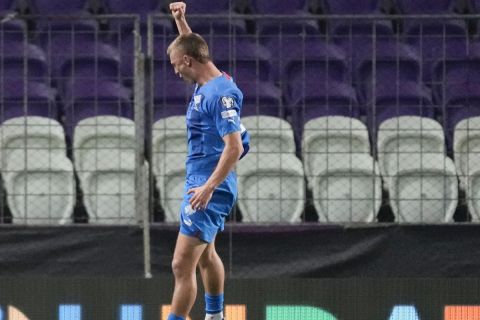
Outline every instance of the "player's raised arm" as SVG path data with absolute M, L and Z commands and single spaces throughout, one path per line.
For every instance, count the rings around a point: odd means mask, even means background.
M 179 34 L 187 34 L 192 33 L 192 31 L 189 26 L 186 20 L 185 14 L 186 10 L 186 4 L 183 2 L 174 2 L 169 5 L 169 6 L 171 13 L 175 20 Z

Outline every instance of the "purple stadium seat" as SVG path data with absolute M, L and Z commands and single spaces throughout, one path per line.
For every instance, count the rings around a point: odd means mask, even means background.
M 81 120 L 89 117 L 105 115 L 109 115 L 133 119 L 133 108 L 131 100 L 132 96 L 131 90 L 116 82 L 99 80 L 74 80 L 66 86 L 63 98 L 65 109 L 65 123 L 67 133 L 71 134 L 76 124 Z
M 22 42 L 11 42 L 9 41 L 0 46 L 0 63 L 2 67 L 0 70 L 0 75 L 6 80 L 14 80 L 23 79 L 24 75 L 24 71 L 26 68 L 27 76 L 27 81 L 34 81 L 47 82 L 47 59 L 45 54 L 41 48 L 32 44 L 25 44 Z
M 381 0 L 357 0 L 353 1 L 349 0 L 320 0 L 324 11 L 330 14 L 361 14 L 376 13 L 380 12 L 381 4 Z
M 138 14 L 140 17 L 140 33 L 142 41 L 141 45 L 144 52 L 147 52 L 148 45 L 147 36 L 148 31 L 147 18 L 149 14 L 155 14 L 160 16 L 152 19 L 153 37 L 163 37 L 174 33 L 172 22 L 169 15 L 163 15 L 160 9 L 159 0 L 153 0 L 126 1 L 114 0 L 105 0 L 105 6 L 108 13 L 115 14 Z M 127 83 L 131 83 L 133 78 L 134 45 L 135 41 L 133 32 L 134 28 L 134 19 L 130 18 L 114 18 L 109 20 L 109 29 L 117 35 L 111 43 L 117 47 L 121 54 L 121 69 Z
M 454 11 L 455 0 L 424 0 L 420 1 L 416 0 L 396 0 L 396 4 L 400 12 L 407 14 L 421 14 L 444 13 L 449 13 Z
M 0 11 L 9 10 L 13 9 L 13 6 L 15 2 L 15 0 L 0 0 Z
M 443 117 L 447 140 L 448 145 L 451 146 L 454 128 L 457 123 L 467 117 L 480 115 L 480 42 L 469 43 L 468 50 L 460 50 L 452 52 L 445 59 L 437 61 L 434 66 L 432 75 L 433 83 L 432 88 L 434 97 L 436 104 L 442 106 Z
M 253 81 L 237 81 L 237 84 L 243 94 L 243 104 L 241 114 L 241 116 L 264 115 L 273 116 L 283 118 L 285 115 L 285 109 L 282 105 L 282 97 L 281 90 L 272 83 L 256 79 Z
M 1 112 L 1 122 L 17 117 L 30 116 L 42 116 L 57 119 L 58 115 L 57 106 L 55 102 L 56 91 L 44 83 L 36 82 L 26 82 L 26 88 L 23 80 L 5 80 L 0 83 L 0 105 L 2 105 Z M 25 106 L 24 102 L 24 97 L 26 97 L 27 102 Z
M 263 38 L 263 42 L 272 55 L 272 65 L 273 77 L 276 82 L 283 82 L 289 77 L 291 73 L 303 72 L 304 68 L 307 73 L 314 72 L 303 66 L 303 61 L 319 66 L 323 64 L 324 68 L 324 72 L 328 72 L 328 77 L 342 81 L 349 81 L 345 54 L 341 49 L 333 44 L 326 44 L 321 37 L 309 35 L 305 37 L 289 36 L 276 37 L 276 36 Z
M 80 80 L 85 79 L 99 79 L 113 81 L 120 81 L 121 77 L 119 68 L 120 56 L 119 52 L 113 47 L 104 43 L 85 41 L 87 42 L 74 42 L 73 46 L 64 50 L 58 48 L 55 55 L 51 56 L 52 61 L 56 61 L 53 67 L 53 72 L 59 88 L 63 95 L 64 85 L 73 78 Z
M 33 11 L 39 14 L 48 14 L 52 15 L 61 14 L 68 14 L 75 13 L 84 12 L 88 4 L 88 0 L 71 0 L 67 1 L 59 0 L 29 0 Z
M 175 75 L 174 71 L 170 63 L 164 60 L 158 60 L 154 62 L 153 90 L 154 101 L 153 118 L 153 122 L 165 117 L 177 115 L 185 115 L 188 104 L 192 96 L 194 89 L 193 85 L 186 84 L 182 79 Z
M 38 21 L 37 29 L 41 32 L 40 37 L 43 44 L 47 41 L 48 37 L 58 32 L 64 32 L 97 31 L 98 27 L 98 23 L 90 15 L 87 10 L 88 4 L 88 0 L 74 0 L 70 1 L 56 0 L 29 0 L 34 14 L 43 15 L 59 15 L 78 16 L 78 18 L 63 19 L 57 20 L 42 19 Z
M 407 42 L 416 47 L 422 56 L 423 72 L 423 79 L 427 84 L 431 84 L 432 74 L 432 68 L 436 60 L 441 59 L 448 58 L 448 55 L 460 50 L 465 51 L 467 47 L 467 27 L 465 21 L 461 20 L 459 15 L 459 19 L 444 19 L 440 21 L 438 18 L 426 19 L 421 20 L 405 18 L 403 28 L 407 38 Z M 428 0 L 424 1 L 406 0 L 396 0 L 398 8 L 402 14 L 446 14 L 453 13 L 455 2 L 454 0 Z
M 383 41 L 383 38 L 390 38 L 393 34 L 392 24 L 389 19 L 381 20 L 376 19 L 374 20 L 360 19 L 356 20 L 332 19 L 327 20 L 329 33 L 333 36 L 334 42 L 345 50 L 349 59 L 349 65 L 354 69 L 358 67 L 359 60 L 357 51 L 360 47 L 371 52 L 373 40 L 373 36 L 375 33 L 377 43 Z M 357 1 L 343 0 L 322 0 L 322 4 L 324 11 L 328 14 L 342 15 L 353 14 L 381 14 L 381 1 L 377 0 L 361 0 Z
M 427 117 L 433 118 L 436 114 L 436 109 L 432 102 L 431 91 L 422 84 L 415 81 L 404 81 L 400 82 L 390 81 L 383 81 L 377 83 L 374 97 L 371 92 L 367 92 L 367 114 L 368 122 L 372 131 L 376 131 L 376 129 L 383 121 L 393 117 L 408 115 Z
M 264 14 L 290 14 L 296 12 L 301 12 L 306 13 L 308 8 L 308 4 L 306 0 L 299 0 L 279 1 L 257 0 L 251 0 L 252 9 L 255 13 Z
M 470 10 L 476 13 L 479 13 L 480 11 L 480 1 L 478 0 L 470 0 L 469 3 Z
M 210 42 L 209 47 L 214 63 L 222 70 L 228 73 L 234 77 L 235 81 L 242 81 L 254 79 L 258 79 L 262 81 L 271 81 L 272 77 L 271 54 L 267 48 L 259 44 L 252 41 L 248 38 L 238 37 L 231 39 L 224 37 L 217 37 L 205 39 Z
M 301 131 L 304 125 L 308 120 L 319 117 L 326 116 L 338 115 L 350 117 L 359 117 L 359 112 L 356 95 L 354 88 L 350 84 L 335 81 L 323 82 L 300 81 L 294 78 L 289 80 L 291 89 L 291 95 L 286 97 L 286 101 L 291 114 L 293 127 L 299 138 L 301 135 Z
M 294 20 L 290 19 L 277 19 L 273 20 L 263 19 L 257 22 L 257 33 L 261 35 L 272 34 L 315 34 L 319 32 L 319 28 L 315 19 L 309 19 L 308 4 L 306 0 L 275 1 L 263 0 L 252 0 L 251 3 L 253 13 L 262 15 L 266 14 L 285 15 L 298 15 L 299 19 Z
M 362 52 L 362 48 L 357 52 L 359 65 L 355 72 L 355 83 L 360 92 L 360 97 L 363 102 L 366 96 L 366 92 L 371 90 L 373 85 L 374 75 L 376 82 L 380 83 L 394 79 L 401 82 L 408 81 L 421 83 L 421 64 L 419 55 L 413 48 L 401 42 L 393 40 L 389 42 L 385 41 L 376 44 L 375 57 L 375 64 L 373 62 L 373 53 L 367 50 Z M 373 67 L 375 66 L 375 74 L 373 74 Z
M 0 25 L 0 45 L 6 41 L 23 41 L 27 34 L 27 26 L 25 21 L 14 17 L 17 14 L 13 11 L 7 10 L 3 10 L 0 3 L 0 18 L 3 22 Z
M 480 83 L 480 42 L 469 43 L 468 50 L 454 50 L 447 55 L 444 59 L 438 60 L 434 63 L 432 75 L 432 87 L 435 100 L 440 104 L 446 104 L 449 97 L 445 96 L 447 90 L 449 90 L 451 95 L 454 91 L 450 90 L 453 87 L 471 83 L 476 84 Z
M 219 34 L 224 35 L 232 33 L 237 34 L 246 34 L 246 24 L 244 20 L 235 17 L 234 6 L 234 1 L 216 0 L 191 0 L 186 2 L 187 4 L 187 14 L 192 15 L 189 19 L 189 23 L 192 31 L 200 34 L 204 36 L 208 34 Z M 193 16 L 196 14 L 210 14 L 229 15 L 229 19 L 222 19 L 217 17 L 205 18 L 204 17 L 200 18 Z

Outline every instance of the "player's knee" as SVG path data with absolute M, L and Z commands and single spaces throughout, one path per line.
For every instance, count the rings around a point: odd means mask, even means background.
M 191 267 L 189 266 L 188 265 L 186 260 L 179 257 L 174 257 L 174 258 L 171 265 L 173 273 L 175 276 L 177 278 L 185 276 L 190 272 Z

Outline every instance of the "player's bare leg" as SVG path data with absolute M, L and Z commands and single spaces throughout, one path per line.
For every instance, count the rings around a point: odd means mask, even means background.
M 195 301 L 197 291 L 196 272 L 196 267 L 202 254 L 207 246 L 207 243 L 203 242 L 197 238 L 186 236 L 180 233 L 179 234 L 176 245 L 172 264 L 172 268 L 175 279 L 175 287 L 172 301 L 171 314 L 183 318 L 187 317 Z
M 206 309 L 207 314 L 205 319 L 210 320 L 219 320 L 223 319 L 223 304 L 224 282 L 225 275 L 224 266 L 215 249 L 214 241 L 213 243 L 208 244 L 201 256 L 198 264 L 202 278 L 202 281 L 205 289 Z

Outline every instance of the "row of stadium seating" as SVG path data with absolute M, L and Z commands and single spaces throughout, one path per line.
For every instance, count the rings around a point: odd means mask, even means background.
M 321 222 L 375 222 L 382 199 L 382 187 L 390 195 L 382 201 L 389 201 L 397 222 L 432 223 L 452 222 L 458 199 L 458 188 L 465 190 L 472 221 L 480 221 L 480 182 L 479 139 L 480 117 L 466 119 L 457 126 L 455 136 L 455 163 L 446 156 L 442 126 L 433 119 L 409 116 L 393 118 L 384 122 L 379 128 L 376 157 L 372 157 L 367 127 L 357 119 L 338 116 L 314 118 L 305 124 L 303 139 L 302 161 L 296 157 L 293 129 L 286 120 L 265 116 L 250 116 L 242 119 L 254 142 L 250 154 L 239 163 L 237 170 L 239 181 L 239 205 L 244 221 L 253 223 L 300 222 L 306 199 L 306 187 L 312 190 L 314 205 Z M 14 223 L 46 224 L 71 222 L 76 190 L 74 175 L 76 173 L 90 223 L 135 224 L 135 188 L 136 160 L 135 123 L 129 119 L 111 116 L 88 117 L 79 122 L 75 130 L 73 145 L 73 163 L 66 155 L 66 144 L 63 129 L 57 121 L 41 117 L 18 117 L 4 122 L 0 128 L 1 171 Z M 151 164 L 167 222 L 178 222 L 178 212 L 185 176 L 186 133 L 184 116 L 174 116 L 157 121 L 152 128 L 152 155 Z M 147 177 L 148 163 L 137 168 Z M 149 194 L 145 184 L 141 194 Z

